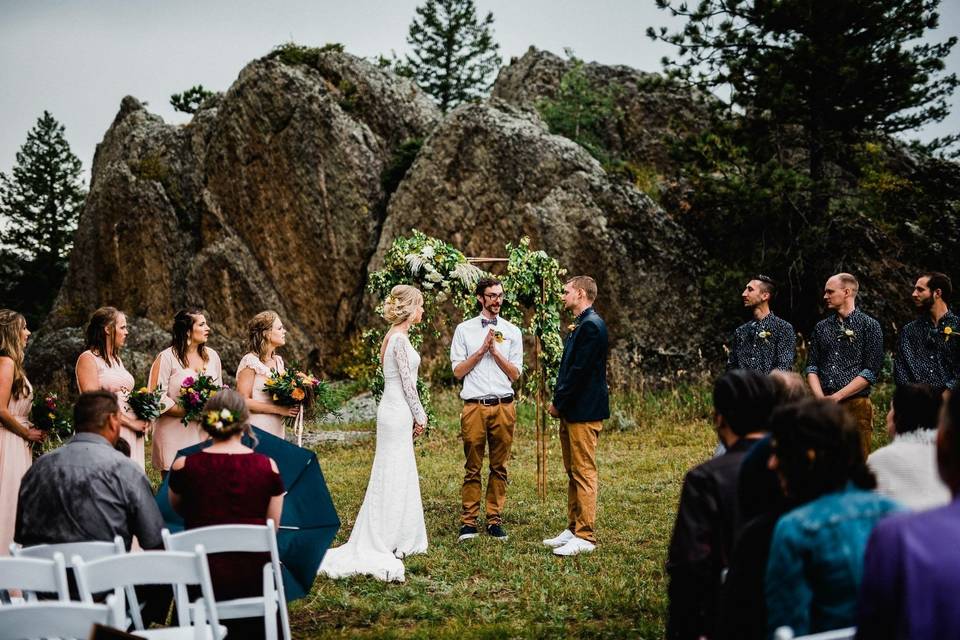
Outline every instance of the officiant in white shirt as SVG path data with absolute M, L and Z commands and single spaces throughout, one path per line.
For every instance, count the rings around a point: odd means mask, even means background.
M 459 534 L 459 541 L 477 537 L 481 494 L 481 474 L 485 449 L 489 443 L 489 471 L 486 493 L 486 530 L 489 535 L 504 542 L 507 538 L 501 518 L 506 498 L 507 472 L 516 420 L 513 384 L 519 377 L 523 366 L 522 336 L 518 327 L 499 316 L 504 294 L 501 281 L 493 278 L 483 278 L 477 283 L 476 294 L 481 310 L 480 315 L 460 323 L 455 330 L 450 353 L 454 376 L 464 384 L 460 395 L 465 404 L 461 416 L 461 435 L 464 444 L 465 472 L 462 488 L 462 524 Z

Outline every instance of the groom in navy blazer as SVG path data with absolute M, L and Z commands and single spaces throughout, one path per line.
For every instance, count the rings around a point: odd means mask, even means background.
M 592 307 L 598 293 L 595 280 L 588 276 L 576 276 L 564 284 L 563 305 L 575 315 L 576 320 L 566 340 L 549 414 L 560 419 L 559 433 L 564 464 L 568 477 L 568 527 L 557 536 L 543 541 L 557 555 L 566 556 L 593 551 L 596 545 L 595 524 L 598 477 L 596 461 L 596 447 L 603 420 L 609 418 L 609 404 L 606 370 L 608 336 L 605 323 Z

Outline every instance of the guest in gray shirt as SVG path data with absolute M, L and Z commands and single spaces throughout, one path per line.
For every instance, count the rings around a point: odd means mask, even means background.
M 161 530 L 164 524 L 147 477 L 137 464 L 114 448 L 120 432 L 120 411 L 116 395 L 108 390 L 82 393 L 74 408 L 74 424 L 77 433 L 66 445 L 44 455 L 33 464 L 22 480 L 17 509 L 15 541 L 25 546 L 83 541 L 112 541 L 117 534 L 122 537 L 129 550 L 134 535 L 144 549 L 162 548 Z

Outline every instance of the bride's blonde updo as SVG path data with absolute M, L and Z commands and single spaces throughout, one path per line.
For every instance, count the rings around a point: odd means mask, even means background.
M 384 301 L 382 317 L 392 325 L 401 323 L 408 319 L 423 302 L 423 296 L 418 288 L 408 285 L 395 285 Z

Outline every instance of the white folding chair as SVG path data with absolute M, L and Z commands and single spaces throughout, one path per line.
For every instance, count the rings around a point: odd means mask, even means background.
M 50 559 L 25 558 L 4 556 L 0 557 L 0 590 L 19 590 L 23 592 L 24 598 L 27 602 L 35 601 L 37 592 L 56 593 L 60 601 L 69 601 L 69 591 L 64 556 L 58 552 Z
M 197 528 L 174 534 L 165 529 L 161 532 L 165 548 L 171 551 L 186 551 L 202 544 L 208 554 L 228 552 L 270 552 L 270 563 L 264 565 L 263 578 L 263 596 L 243 598 L 216 602 L 219 619 L 231 619 L 263 616 L 267 640 L 276 640 L 276 614 L 279 609 L 283 640 L 291 640 L 289 620 L 274 522 L 269 518 L 265 526 L 247 525 L 221 525 Z
M 856 627 L 845 628 L 801 636 L 795 636 L 791 627 L 783 626 L 776 629 L 774 633 L 774 640 L 854 640 L 856 633 Z
M 93 594 L 113 591 L 129 614 L 137 631 L 144 629 L 139 602 L 133 587 L 143 585 L 173 585 L 177 612 L 178 624 L 183 627 L 207 623 L 207 635 L 214 640 L 223 640 L 223 631 L 220 626 L 205 552 L 202 545 L 198 545 L 193 552 L 147 551 L 98 559 L 88 563 L 77 557 L 72 560 L 81 598 L 86 602 L 93 602 Z M 191 606 L 186 586 L 200 586 L 201 596 L 196 602 L 203 602 L 204 620 L 191 615 L 191 611 L 199 611 Z
M 118 627 L 118 619 L 123 616 L 114 596 L 109 596 L 106 604 L 99 604 L 53 601 L 31 603 L 14 606 L 0 607 L 0 640 L 30 640 L 42 638 L 52 638 L 86 640 L 95 624 Z
M 71 559 L 75 556 L 79 556 L 86 562 L 109 556 L 127 553 L 121 536 L 116 536 L 113 542 L 99 541 L 91 541 L 36 545 L 27 547 L 23 547 L 15 543 L 10 544 L 10 554 L 16 557 L 52 559 L 55 553 L 61 553 L 65 559 Z

